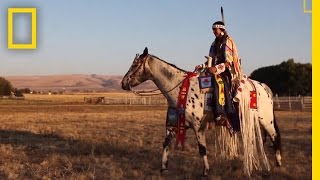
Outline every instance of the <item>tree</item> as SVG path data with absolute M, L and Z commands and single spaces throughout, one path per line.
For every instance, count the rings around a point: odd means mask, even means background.
M 286 96 L 290 95 L 294 96 L 301 95 L 312 95 L 312 65 L 309 63 L 303 64 L 299 63 L 295 63 L 293 59 L 288 60 L 283 62 L 278 65 L 263 67 L 256 70 L 251 73 L 250 78 L 267 84 L 275 94 L 282 96 Z
M 13 91 L 13 88 L 10 82 L 4 78 L 0 77 L 0 96 L 10 96 L 12 91 Z

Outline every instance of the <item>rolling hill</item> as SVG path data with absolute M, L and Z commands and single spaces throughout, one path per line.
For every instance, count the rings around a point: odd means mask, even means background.
M 29 88 L 32 90 L 88 90 L 111 91 L 122 91 L 120 83 L 122 79 L 123 75 L 101 75 L 93 74 L 89 75 L 81 74 L 74 74 L 70 75 L 54 75 L 32 76 L 9 76 L 3 77 L 10 81 L 15 88 Z M 136 89 L 152 89 L 156 88 L 152 81 L 148 81 L 136 87 Z

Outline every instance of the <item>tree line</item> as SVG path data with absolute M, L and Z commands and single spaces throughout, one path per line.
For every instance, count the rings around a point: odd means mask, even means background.
M 312 96 L 312 67 L 311 63 L 304 63 L 306 64 L 299 63 L 295 63 L 293 58 L 288 60 L 276 65 L 259 68 L 255 70 L 251 73 L 250 78 L 264 83 L 270 87 L 274 94 L 281 96 Z
M 2 77 L 0 77 L 0 97 L 3 96 L 11 96 L 13 95 L 18 97 L 22 97 L 24 93 L 29 93 L 31 92 L 29 88 L 19 89 L 13 87 L 10 81 L 9 81 Z

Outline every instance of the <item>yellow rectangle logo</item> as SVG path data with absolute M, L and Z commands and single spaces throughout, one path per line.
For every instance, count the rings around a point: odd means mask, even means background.
M 36 30 L 37 24 L 37 19 L 36 8 L 8 8 L 8 49 L 36 49 L 37 47 L 37 28 Z M 13 14 L 16 13 L 31 13 L 31 23 L 32 31 L 31 36 L 32 36 L 31 40 L 31 44 L 14 44 L 13 41 Z
M 308 0 L 303 0 L 303 3 L 304 13 L 312 13 L 312 10 L 308 10 L 307 7 L 307 2 L 306 1 Z M 311 1 L 312 0 L 310 0 L 310 1 Z

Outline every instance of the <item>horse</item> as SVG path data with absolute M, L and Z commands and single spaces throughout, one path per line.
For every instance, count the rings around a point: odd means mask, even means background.
M 260 124 L 273 143 L 277 165 L 281 166 L 281 142 L 279 129 L 274 115 L 273 106 L 272 93 L 268 86 L 259 82 L 251 80 L 254 87 L 257 93 L 257 105 L 259 108 L 252 113 L 248 106 L 248 102 L 251 86 L 246 80 L 241 86 L 243 90 L 236 96 L 240 99 L 239 108 L 243 110 L 240 114 L 242 118 L 241 123 L 241 131 L 243 144 L 244 162 L 246 174 L 250 175 L 254 169 L 257 169 L 257 160 L 262 158 L 253 155 L 260 151 L 264 157 L 263 162 L 269 171 L 270 168 L 264 153 L 263 144 L 265 140 L 261 140 Z M 179 93 L 182 82 L 185 78 L 187 71 L 181 69 L 176 66 L 148 53 L 148 49 L 146 47 L 141 55 L 137 54 L 136 55 L 130 68 L 121 81 L 122 90 L 132 90 L 132 88 L 148 80 L 153 81 L 167 100 L 169 107 L 177 108 L 178 98 Z M 207 128 L 208 121 L 204 112 L 204 103 L 205 95 L 200 91 L 198 78 L 190 78 L 190 85 L 187 97 L 187 101 L 185 111 L 186 122 L 193 130 L 198 143 L 198 149 L 203 161 L 203 165 L 202 176 L 207 177 L 210 169 L 207 156 L 207 152 L 205 132 Z M 168 159 L 169 149 L 172 141 L 175 136 L 175 132 L 167 132 L 163 145 L 161 168 L 160 172 L 164 172 L 168 171 Z M 256 139 L 258 141 L 253 143 Z M 258 147 L 252 147 L 256 145 Z

